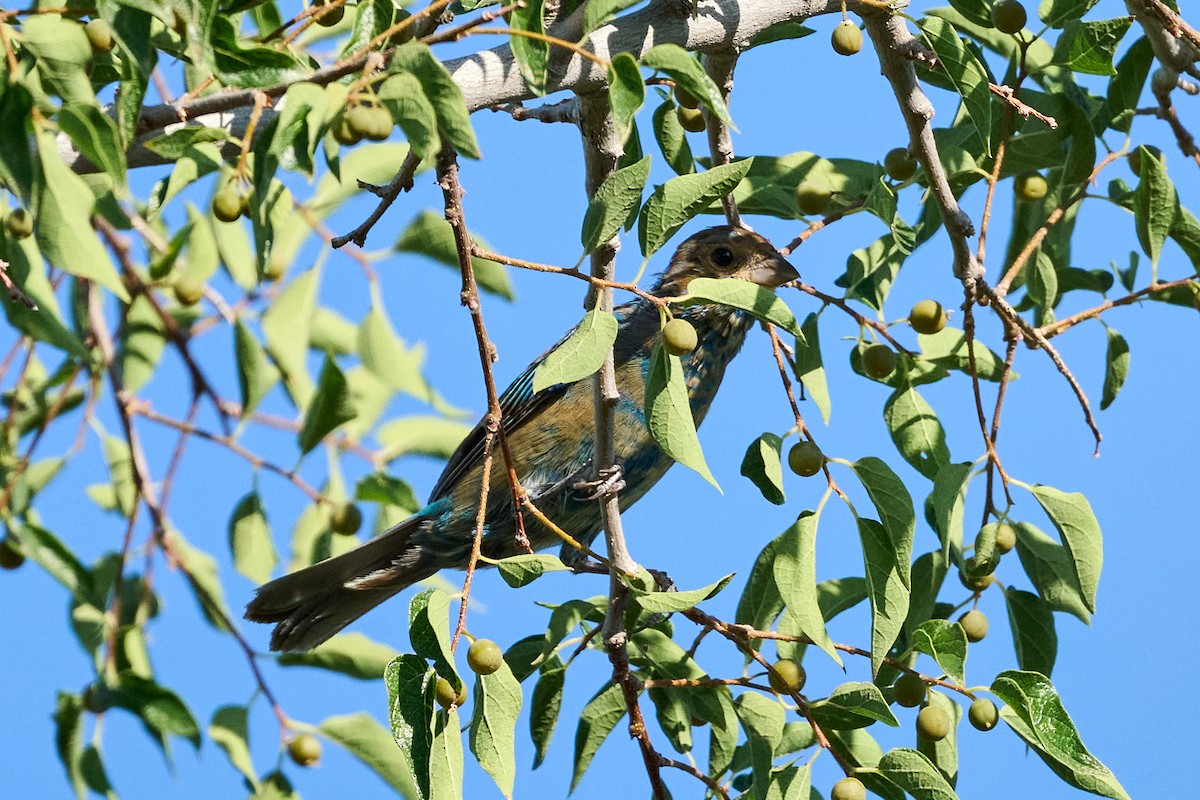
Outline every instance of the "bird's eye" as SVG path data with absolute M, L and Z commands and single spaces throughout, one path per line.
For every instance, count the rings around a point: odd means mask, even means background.
M 734 254 L 729 248 L 723 247 L 719 247 L 712 252 L 712 259 L 715 265 L 719 267 L 727 267 L 733 263 L 734 259 Z

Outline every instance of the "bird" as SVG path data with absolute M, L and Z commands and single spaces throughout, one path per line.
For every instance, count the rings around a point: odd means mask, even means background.
M 424 508 L 352 550 L 271 581 L 259 587 L 245 610 L 247 620 L 275 624 L 270 643 L 272 651 L 309 651 L 401 590 L 446 568 L 466 568 L 470 559 L 483 474 L 486 427 L 481 420 L 450 457 Z M 515 473 L 529 497 L 548 518 L 585 545 L 603 528 L 592 459 L 594 442 L 592 377 L 533 390 L 533 374 L 553 347 L 527 367 L 500 396 L 502 424 Z M 613 352 L 619 398 L 614 411 L 614 449 L 622 484 L 618 503 L 623 511 L 647 493 L 674 462 L 652 438 L 644 419 L 643 398 L 651 354 L 660 337 L 663 316 L 655 303 L 641 297 L 612 311 L 619 322 Z M 800 277 L 794 267 L 762 236 L 742 227 L 718 226 L 698 232 L 682 242 L 648 294 L 662 298 L 683 296 L 694 277 L 739 278 L 773 290 Z M 691 323 L 697 334 L 697 346 L 681 360 L 695 425 L 702 423 L 731 359 L 738 353 L 754 320 L 748 313 L 728 306 L 702 303 L 672 310 L 675 316 Z M 516 536 L 516 516 L 503 457 L 493 458 L 481 550 L 484 557 L 499 559 L 527 552 Z M 529 544 L 536 551 L 561 543 L 556 535 L 527 514 L 523 516 Z

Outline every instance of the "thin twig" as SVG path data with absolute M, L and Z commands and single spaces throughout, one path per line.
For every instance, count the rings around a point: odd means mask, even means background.
M 1036 329 L 1048 339 L 1058 335 L 1070 328 L 1084 321 L 1095 318 L 1110 308 L 1132 304 L 1144 296 L 1191 284 L 1197 280 L 1195 276 L 1167 282 L 1159 282 L 1115 300 L 1107 300 L 1092 308 L 1077 313 L 1052 323 L 1047 324 Z
M 349 233 L 334 237 L 329 242 L 334 249 L 340 248 L 350 241 L 361 247 L 365 245 L 367 235 L 400 194 L 411 190 L 414 184 L 413 177 L 421 162 L 421 157 L 414 151 L 410 150 L 401 166 L 391 181 L 384 187 L 378 187 L 359 181 L 360 188 L 366 189 L 379 197 L 380 201 L 364 221 Z
M 821 219 L 812 222 L 794 239 L 786 246 L 779 250 L 780 254 L 786 257 L 813 235 L 820 230 L 852 213 L 857 211 L 865 205 L 865 198 L 860 198 L 846 206 L 829 213 Z

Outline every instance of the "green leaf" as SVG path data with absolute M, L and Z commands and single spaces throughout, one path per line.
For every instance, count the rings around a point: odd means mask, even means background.
M 975 363 L 975 373 L 979 378 L 990 381 L 998 381 L 1003 371 L 1003 360 L 977 339 L 969 349 L 965 332 L 959 329 L 948 326 L 941 331 L 933 335 L 919 334 L 918 339 L 923 359 L 948 369 L 956 369 L 971 375 L 971 355 L 973 352 Z M 1016 374 L 1010 371 L 1010 378 L 1015 378 Z
M 166 345 L 166 337 L 162 320 L 150 299 L 144 296 L 137 296 L 126 311 L 124 328 L 121 332 L 119 342 L 119 353 L 122 378 L 127 390 L 137 393 L 153 376 Z
M 942 544 L 941 554 L 945 560 L 961 552 L 963 535 L 963 508 L 972 468 L 971 462 L 947 464 L 939 470 L 934 479 L 934 484 L 928 501 L 933 511 L 932 525 Z
M 457 271 L 460 269 L 452 228 L 442 217 L 429 211 L 423 211 L 414 218 L 401 234 L 393 248 L 399 252 L 414 252 L 428 257 Z M 505 267 L 495 262 L 473 257 L 472 264 L 477 283 L 484 290 L 509 300 L 515 296 Z M 486 242 L 474 235 L 476 243 L 486 248 Z
M 704 459 L 691 410 L 689 397 L 679 357 L 667 354 L 660 342 L 655 344 L 650 361 L 645 389 L 645 416 L 649 430 L 658 445 L 670 458 L 696 471 L 715 487 L 719 488 Z
M 87 795 L 87 788 L 80 770 L 79 762 L 81 755 L 84 711 L 81 696 L 60 691 L 57 693 L 56 706 L 54 713 L 56 751 L 79 800 L 84 800 Z
M 169 552 L 178 559 L 189 577 L 189 582 L 204 615 L 211 625 L 219 629 L 226 629 L 221 615 L 227 619 L 232 617 L 225 604 L 215 559 L 206 552 L 194 547 L 177 531 L 169 529 L 165 535 Z
M 957 800 L 957 795 L 938 769 L 924 754 L 909 748 L 895 748 L 881 758 L 878 765 L 879 772 L 892 783 L 902 788 L 915 800 Z
M 828 426 L 831 413 L 831 401 L 826 373 L 824 369 L 820 348 L 818 329 L 818 314 L 810 313 L 801 326 L 802 336 L 795 339 L 795 372 L 808 396 L 816 405 L 821 414 L 824 423 Z
M 436 114 L 440 133 L 460 154 L 473 159 L 481 158 L 479 149 L 462 93 L 448 71 L 426 45 L 412 42 L 404 46 L 395 48 L 390 66 L 392 72 L 409 72 L 419 80 Z
M 303 652 L 292 652 L 280 654 L 277 662 L 282 666 L 301 666 L 314 667 L 340 673 L 356 679 L 374 681 L 383 677 L 387 665 L 399 655 L 394 648 L 374 641 L 360 633 L 343 633 L 334 636 L 314 649 Z
M 115 684 L 108 687 L 108 695 L 113 705 L 123 708 L 138 716 L 149 731 L 160 744 L 164 744 L 167 735 L 181 736 L 199 750 L 201 742 L 199 725 L 186 705 L 176 693 L 149 679 L 127 672 L 121 672 Z
M 229 138 L 229 132 L 222 128 L 214 128 L 201 125 L 190 125 L 171 132 L 150 138 L 142 142 L 143 146 L 168 161 L 173 162 L 184 156 L 188 150 L 198 144 L 222 142 Z
M 827 633 L 823 614 L 819 604 L 816 580 L 816 537 L 819 519 L 812 511 L 804 511 L 793 525 L 776 539 L 776 555 L 773 569 L 774 581 L 790 614 L 798 624 L 799 629 L 840 666 L 842 661 Z
M 696 590 L 674 591 L 670 592 L 646 591 L 627 581 L 633 596 L 644 611 L 655 613 L 673 613 L 687 610 L 719 593 L 734 578 L 734 573 L 730 573 L 714 583 Z
M 624 141 L 629 136 L 632 129 L 634 116 L 644 103 L 645 95 L 645 88 L 637 60 L 630 53 L 622 52 L 615 55 L 608 66 L 609 99 L 613 114 L 613 123 L 617 139 Z
M 991 155 L 992 104 L 987 71 L 951 24 L 943 19 L 930 16 L 920 20 L 919 25 L 925 36 L 927 42 L 941 61 L 943 71 L 950 79 L 963 100 L 963 109 L 983 144 L 984 153 Z
M 899 722 L 892 713 L 887 702 L 879 688 L 870 682 L 847 682 L 837 687 L 828 697 L 812 702 L 810 708 L 814 718 L 824 728 L 841 730 L 865 727 L 875 722 L 881 722 L 892 727 L 899 727 Z
M 460 685 L 458 676 L 453 666 L 454 660 L 450 645 L 449 622 L 449 595 L 436 589 L 427 589 L 414 596 L 410 603 L 409 614 L 410 643 L 418 655 L 433 661 L 436 670 L 440 676 Z
M 67 273 L 96 282 L 109 290 L 125 303 L 130 302 L 130 297 L 112 262 L 107 249 L 102 245 L 91 224 L 96 199 L 84 180 L 69 169 L 58 152 L 53 136 L 47 132 L 38 136 L 40 171 L 36 177 L 34 202 L 35 234 L 38 247 L 47 260 Z
M 1039 596 L 1009 587 L 1004 594 L 1019 669 L 1036 672 L 1046 676 L 1051 675 L 1057 653 L 1057 639 L 1052 611 Z
M 1177 192 L 1161 161 L 1145 148 L 1139 148 L 1141 177 L 1133 197 L 1133 208 L 1137 235 L 1143 250 L 1150 259 L 1152 266 L 1156 266 L 1162 251 L 1162 247 L 1180 212 L 1180 205 Z
M 65 544 L 50 532 L 36 525 L 27 523 L 23 525 L 9 523 L 8 532 L 16 538 L 25 556 L 43 568 L 52 577 L 57 580 L 73 595 L 82 598 L 92 592 L 92 576 L 75 555 Z
M 785 502 L 781 456 L 782 441 L 773 433 L 765 432 L 748 446 L 741 465 L 740 474 L 748 478 L 760 491 L 765 499 L 774 504 L 781 505 Z
M 1058 531 L 1071 561 L 1085 605 L 1090 612 L 1095 613 L 1095 600 L 1103 559 L 1102 535 L 1099 524 L 1086 498 L 1081 493 L 1068 493 L 1043 485 L 1033 485 L 1031 491 Z
M 967 656 L 967 640 L 961 625 L 943 619 L 931 619 L 919 624 L 912 634 L 912 649 L 931 656 L 949 679 L 958 684 L 965 684 L 965 663 Z
M 397 753 L 396 743 L 386 730 L 367 712 L 358 712 L 353 714 L 326 718 L 319 725 L 320 732 L 343 747 L 377 774 L 392 788 L 404 798 L 420 798 L 410 767 L 402 753 Z
M 93 103 L 67 103 L 59 111 L 56 119 L 60 127 L 71 139 L 76 148 L 103 172 L 111 177 L 120 194 L 124 194 L 126 179 L 125 151 L 120 142 L 120 135 L 111 117 Z
M 1054 28 L 1060 28 L 1070 21 L 1079 19 L 1100 0 L 1041 0 L 1038 10 L 1038 17 L 1048 25 Z
M 372 473 L 360 479 L 355 486 L 354 499 L 393 506 L 407 513 L 412 513 L 419 509 L 421 505 L 416 499 L 411 487 L 404 481 L 384 473 Z
M 471 751 L 476 757 L 481 767 L 491 776 L 506 798 L 512 798 L 515 775 L 515 726 L 523 703 L 520 685 L 507 665 L 503 663 L 496 672 L 478 677 L 474 689 L 473 715 L 470 724 L 469 742 Z
M 908 591 L 909 565 L 907 560 L 902 561 L 884 527 L 874 520 L 859 518 L 857 522 L 862 546 L 872 613 L 871 634 L 872 674 L 877 675 L 884 658 L 902 631 L 909 607 L 909 595 Z
M 528 584 L 547 572 L 556 571 L 570 571 L 568 567 L 556 556 L 545 554 L 524 554 L 499 560 L 495 565 L 504 581 L 512 588 L 519 588 Z
M 910 635 L 917 626 L 932 616 L 938 595 L 942 587 L 948 568 L 946 557 L 938 550 L 921 555 L 913 562 L 911 570 L 911 586 L 910 605 L 904 628 Z
M 985 0 L 949 0 L 951 6 L 966 18 L 977 25 L 989 28 L 994 26 L 990 13 L 990 4 Z
M 639 214 L 639 241 L 643 255 L 647 258 L 661 247 L 688 221 L 710 205 L 714 201 L 727 194 L 740 183 L 752 166 L 754 159 L 748 158 L 712 168 L 701 173 L 677 176 L 656 187 Z
M 934 480 L 938 472 L 950 463 L 950 454 L 945 442 L 945 432 L 934 410 L 917 391 L 914 387 L 904 381 L 887 400 L 884 407 L 884 420 L 892 439 L 901 455 L 911 466 L 927 478 Z
M 895 566 L 905 588 L 909 588 L 909 565 L 911 561 L 913 535 L 915 531 L 915 516 L 911 497 L 900 478 L 880 459 L 873 457 L 865 457 L 850 465 L 862 483 L 877 511 L 881 522 L 890 540 L 893 549 Z
M 647 155 L 635 163 L 611 173 L 591 197 L 582 225 L 581 240 L 586 255 L 615 236 L 634 209 L 640 205 L 643 190 L 649 175 L 651 157 Z
M 751 762 L 755 785 L 761 787 L 768 786 L 775 752 L 782 739 L 785 717 L 784 707 L 756 692 L 746 692 L 738 697 L 734 704 L 738 720 L 746 734 L 751 754 Z
M 734 127 L 719 89 L 695 57 L 685 48 L 673 43 L 666 43 L 653 46 L 641 57 L 642 64 L 648 67 L 665 73 L 673 79 L 678 87 L 681 87 L 728 126 Z
M 1005 671 L 997 676 L 990 690 L 1006 704 L 1000 711 L 1002 718 L 1045 762 L 1055 774 L 1073 787 L 1116 800 L 1128 800 L 1128 795 L 1112 773 L 1087 750 L 1051 682 L 1044 676 L 1033 672 Z
M 594 374 L 602 365 L 611 352 L 618 333 L 618 322 L 610 312 L 594 309 L 585 314 L 582 320 L 560 344 L 556 345 L 536 368 L 533 378 L 533 391 L 537 393 L 550 386 L 572 383 Z
M 240 418 L 245 419 L 252 414 L 263 398 L 279 380 L 281 373 L 269 360 L 264 349 L 252 332 L 238 319 L 234 325 L 234 351 L 238 372 L 238 379 L 242 409 Z
M 611 682 L 586 704 L 581 713 L 575 737 L 574 764 L 570 792 L 575 790 L 600 746 L 626 713 L 626 706 L 621 687 L 617 684 Z
M 748 625 L 759 630 L 766 630 L 771 628 L 784 608 L 784 602 L 774 578 L 773 566 L 780 548 L 784 546 L 784 539 L 791 533 L 789 529 L 766 545 L 759 554 L 752 567 L 735 613 L 735 621 L 739 624 Z M 761 646 L 762 640 L 753 640 L 749 644 L 757 650 Z
M 346 379 L 332 358 L 327 355 L 320 374 L 316 390 L 308 407 L 298 437 L 298 443 L 302 454 L 307 454 L 338 426 L 356 417 L 356 411 L 349 395 Z
M 566 668 L 557 656 L 553 656 L 543 666 L 532 693 L 529 722 L 531 739 L 535 747 L 535 754 L 533 768 L 537 769 L 544 761 L 547 750 L 557 724 L 562 702 Z
M 389 721 L 393 740 L 407 763 L 402 765 L 408 768 L 410 781 L 416 790 L 410 797 L 430 798 L 430 771 L 431 749 L 433 743 L 434 695 L 437 675 L 420 656 L 406 654 L 397 657 L 385 668 L 384 681 L 388 689 Z
M 463 756 L 461 723 L 457 708 L 446 711 L 440 711 L 436 714 L 430 761 L 430 800 L 457 800 L 463 796 Z
M 441 143 L 437 127 L 437 116 L 433 105 L 425 95 L 420 82 L 413 74 L 401 72 L 389 76 L 377 89 L 377 98 L 391 115 L 393 121 L 401 127 L 413 152 L 425 159 L 436 155 Z
M 244 706 L 227 705 L 216 709 L 207 730 L 209 738 L 224 751 L 231 764 L 256 791 L 259 786 L 258 777 L 251 758 L 248 742 L 248 709 Z
M 318 266 L 294 279 L 273 301 L 262 316 L 262 328 L 268 351 L 281 369 L 287 390 L 297 408 L 305 408 L 310 402 L 314 387 L 307 368 L 307 360 L 311 321 L 316 310 L 316 300 L 320 279 L 320 268 Z
M 864 768 L 864 771 L 856 773 L 862 782 L 874 793 L 887 800 L 905 800 L 904 792 L 881 775 L 875 769 L 883 756 L 883 752 L 876 741 L 863 728 L 843 731 L 829 731 L 829 738 L 832 745 L 851 765 Z
M 53 13 L 31 15 L 21 22 L 21 41 L 23 48 L 36 58 L 36 71 L 45 90 L 69 103 L 74 102 L 95 104 L 96 100 L 86 69 L 92 58 L 92 52 L 82 26 L 75 21 Z M 10 75 L 9 80 L 14 80 L 16 76 Z
M 1110 119 L 1108 125 L 1114 129 L 1128 134 L 1136 114 L 1137 103 L 1141 96 L 1154 59 L 1153 49 L 1148 39 L 1141 37 L 1129 48 L 1116 65 L 1115 74 L 1110 81 L 1107 90 L 1107 108 Z
M 673 102 L 666 100 L 657 107 L 652 118 L 652 125 L 656 141 L 669 167 L 678 175 L 695 173 L 695 158 L 687 139 L 687 133 L 682 126 L 677 115 L 677 108 Z
M 267 583 L 278 561 L 266 515 L 257 492 L 253 491 L 241 499 L 235 507 L 228 526 L 230 543 L 235 569 L 243 575 L 258 584 Z
M 612 19 L 621 11 L 642 1 L 640 0 L 590 0 L 584 9 L 584 18 L 583 32 L 585 36 L 605 24 Z
M 1091 615 L 1086 606 L 1071 559 L 1065 548 L 1031 524 L 1022 522 L 1014 525 L 1017 535 L 1017 552 L 1023 568 L 1041 597 L 1052 609 L 1072 614 L 1086 624 L 1090 623 Z
M 1102 411 L 1111 405 L 1120 391 L 1127 376 L 1130 359 L 1129 347 L 1126 341 L 1114 328 L 1106 327 L 1107 341 L 1105 376 L 1100 407 Z
M 1069 37 L 1069 55 L 1067 62 L 1073 71 L 1081 73 L 1109 76 L 1117 74 L 1112 64 L 1116 50 L 1132 22 L 1130 16 L 1116 19 L 1076 23 L 1064 31 L 1063 38 Z
M 436 396 L 421 371 L 425 354 L 422 344 L 409 348 L 395 333 L 377 288 L 372 288 L 372 307 L 358 326 L 357 347 L 363 366 L 386 385 L 424 401 L 432 403 L 436 401 Z
M 719 278 L 697 277 L 688 283 L 686 296 L 674 301 L 684 307 L 714 303 L 739 309 L 762 321 L 774 324 L 802 340 L 804 335 L 793 313 L 786 303 L 771 290 L 753 282 L 735 278 Z
M 545 95 L 550 42 L 514 34 L 509 37 L 512 51 L 526 85 L 534 95 L 540 96 Z M 510 26 L 515 30 L 545 35 L 543 0 L 531 0 L 511 11 Z
M 385 446 L 381 457 L 387 461 L 409 454 L 424 455 L 444 459 L 449 458 L 473 427 L 461 422 L 440 417 L 420 416 L 408 416 L 385 424 L 376 431 L 376 439 Z

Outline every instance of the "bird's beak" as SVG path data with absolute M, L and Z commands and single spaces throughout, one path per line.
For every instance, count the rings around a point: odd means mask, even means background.
M 774 288 L 798 279 L 800 276 L 797 270 L 782 256 L 777 253 L 763 258 L 750 267 L 747 274 L 747 279 L 762 286 Z

